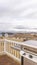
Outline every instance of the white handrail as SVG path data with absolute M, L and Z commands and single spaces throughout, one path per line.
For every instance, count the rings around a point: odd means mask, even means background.
M 11 40 L 9 40 L 5 39 L 6 42 L 9 42 L 19 44 L 21 45 L 22 42 L 18 42 Z

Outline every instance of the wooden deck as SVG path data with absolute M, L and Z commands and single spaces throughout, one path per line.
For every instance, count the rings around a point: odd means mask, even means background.
M 0 55 L 0 65 L 20 65 L 20 63 L 11 58 L 6 55 L 2 55 L 1 57 Z

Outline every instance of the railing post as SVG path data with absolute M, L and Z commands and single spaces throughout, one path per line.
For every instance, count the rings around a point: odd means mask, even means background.
M 4 52 L 6 52 L 6 40 L 4 40 Z

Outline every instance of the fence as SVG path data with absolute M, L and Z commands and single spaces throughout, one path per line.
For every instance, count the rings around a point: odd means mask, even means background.
M 7 52 L 12 55 L 19 59 L 20 59 L 20 49 L 16 49 L 15 46 L 18 46 L 18 43 L 16 42 L 14 42 L 10 40 L 10 41 L 6 39 L 4 40 L 0 40 L 0 53 L 4 51 L 5 52 Z M 20 46 L 20 45 L 19 44 L 19 46 Z

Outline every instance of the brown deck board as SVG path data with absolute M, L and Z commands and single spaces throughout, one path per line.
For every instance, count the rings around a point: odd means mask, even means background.
M 1 56 L 0 57 L 0 65 L 20 65 L 20 63 L 19 63 L 13 59 L 7 56 L 8 55 L 3 55 Z

